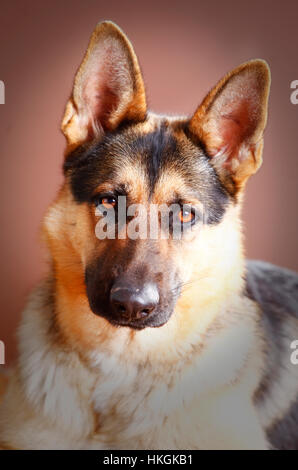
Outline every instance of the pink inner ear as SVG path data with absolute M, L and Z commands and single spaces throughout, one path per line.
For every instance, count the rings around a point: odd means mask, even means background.
M 119 90 L 116 84 L 117 81 L 115 76 L 111 78 L 109 71 L 105 71 L 102 69 L 92 74 L 85 84 L 83 92 L 83 100 L 87 106 L 90 123 L 89 121 L 90 128 L 94 125 L 99 125 L 103 130 L 107 130 L 109 128 L 108 121 L 112 112 L 117 109 L 120 101 Z
M 261 162 L 262 136 L 266 123 L 268 94 L 270 81 L 269 71 L 265 63 L 257 60 L 242 65 L 223 78 L 210 92 L 200 106 L 190 122 L 190 129 L 203 142 L 208 153 L 212 158 L 214 164 L 218 170 L 224 169 L 223 175 L 237 175 L 238 180 L 243 180 L 255 171 Z
M 252 137 L 258 125 L 259 115 L 257 96 L 250 90 L 250 94 L 247 89 L 245 98 L 242 93 L 234 93 L 235 97 L 226 97 L 232 100 L 225 99 L 221 106 L 217 110 L 218 115 L 215 119 L 217 129 L 221 142 L 220 148 L 217 150 L 220 152 L 226 151 L 231 159 L 235 157 L 242 144 L 249 142 L 250 137 Z
M 251 112 L 249 104 L 246 99 L 238 102 L 233 106 L 233 103 L 231 106 L 232 110 L 224 114 L 220 117 L 218 125 L 218 130 L 221 136 L 224 147 L 227 147 L 231 149 L 235 149 L 247 138 L 248 138 L 252 130 L 252 121 L 250 113 Z
M 82 105 L 87 119 L 89 132 L 92 133 L 96 129 L 109 130 L 111 127 L 110 119 L 113 113 L 117 111 L 125 94 L 131 87 L 131 79 L 126 56 L 121 47 L 117 42 L 113 42 L 112 38 L 107 38 L 103 44 L 94 51 L 84 71 L 82 83 Z
M 119 103 L 119 95 L 112 89 L 108 86 L 108 82 L 98 82 L 92 90 L 87 94 L 86 92 L 86 102 L 88 103 L 89 109 L 92 114 L 93 120 L 99 124 L 105 131 L 109 128 L 108 124 L 109 118 L 113 110 L 117 110 Z

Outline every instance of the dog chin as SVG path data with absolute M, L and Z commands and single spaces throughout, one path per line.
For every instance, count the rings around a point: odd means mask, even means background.
M 103 318 L 109 322 L 112 325 L 118 328 L 122 327 L 130 328 L 134 330 L 141 330 L 147 328 L 157 328 L 161 327 L 167 323 L 173 312 L 158 314 L 158 313 L 154 315 L 150 318 L 133 321 L 126 320 L 122 319 L 118 319 L 109 314 L 103 312 L 96 309 L 92 309 L 94 314 Z

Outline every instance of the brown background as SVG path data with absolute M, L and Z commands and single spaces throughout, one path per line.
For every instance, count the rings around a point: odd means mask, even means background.
M 0 3 L 0 78 L 6 84 L 6 104 L 0 106 L 1 183 L 0 188 L 1 232 L 0 254 L 1 266 L 0 294 L 1 298 L 0 339 L 5 342 L 8 361 L 15 356 L 15 330 L 27 294 L 45 270 L 38 235 L 40 221 L 47 206 L 54 196 L 62 180 L 61 169 L 64 140 L 59 130 L 64 104 L 69 94 L 74 73 L 81 59 L 90 34 L 96 22 L 105 19 L 115 20 L 133 41 L 144 72 L 150 106 L 157 111 L 191 113 L 208 90 L 226 71 L 251 58 L 262 57 L 269 62 L 272 72 L 272 88 L 268 126 L 265 136 L 264 164 L 261 170 L 249 183 L 244 211 L 247 253 L 249 257 L 260 258 L 298 270 L 298 253 L 296 247 L 298 231 L 297 206 L 298 186 L 297 138 L 298 107 L 290 103 L 290 82 L 298 78 L 297 38 L 298 16 L 298 4 L 296 0 L 279 2 L 254 0 L 247 1 L 165 1 L 67 0 L 19 1 L 12 0 Z

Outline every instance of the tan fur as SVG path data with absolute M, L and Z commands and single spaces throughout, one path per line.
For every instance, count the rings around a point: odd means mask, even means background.
M 91 251 L 94 234 L 91 215 L 86 207 L 74 208 L 66 186 L 46 216 L 46 231 L 57 274 L 55 284 L 56 314 L 52 317 L 49 286 L 40 287 L 28 305 L 20 332 L 22 361 L 0 413 L 0 443 L 20 448 L 208 448 L 266 448 L 265 440 L 252 407 L 252 395 L 260 374 L 261 343 L 255 344 L 254 329 L 255 306 L 238 298 L 235 305 L 231 305 L 227 294 L 240 292 L 242 285 L 243 258 L 240 247 L 238 214 L 232 207 L 219 229 L 204 227 L 199 241 L 189 239 L 189 250 L 176 260 L 188 273 L 190 282 L 200 279 L 199 283 L 189 284 L 179 299 L 175 313 L 163 328 L 131 332 L 128 328 L 117 329 L 91 312 L 84 292 L 82 267 L 89 255 L 85 239 L 90 240 L 89 247 Z M 233 425 L 233 432 L 224 434 L 228 414 L 233 414 L 238 401 L 237 421 Z M 13 421 L 9 421 L 10 406 L 16 407 L 18 402 L 21 407 L 22 413 L 15 413 Z M 234 342 L 233 357 L 225 352 L 225 346 Z M 32 323 L 36 332 L 34 341 L 28 336 Z M 42 397 L 47 382 L 48 404 Z M 164 426 L 160 427 L 162 414 L 166 417 Z M 114 374 L 114 364 L 117 364 L 118 378 Z M 198 376 L 202 377 L 200 383 L 192 382 Z M 147 397 L 143 402 L 144 390 L 148 390 Z M 182 426 L 186 427 L 181 435 L 178 429 Z M 19 383 L 25 385 L 24 396 Z M 33 430 L 38 429 L 38 441 Z M 249 318 L 247 308 L 252 312 Z M 194 254 L 199 261 L 195 263 Z
M 22 355 L 21 368 L 16 373 L 1 411 L 1 442 L 20 448 L 160 448 L 257 448 L 266 446 L 247 393 L 253 390 L 258 380 L 259 355 L 248 351 L 255 351 L 253 325 L 254 306 L 250 306 L 252 317 L 247 316 L 247 306 L 243 306 L 245 315 L 240 323 L 237 318 L 240 313 L 230 312 L 214 324 L 216 335 L 212 334 L 212 328 L 197 351 L 193 349 L 198 342 L 198 331 L 183 331 L 181 336 L 173 324 L 167 325 L 167 330 L 142 331 L 132 337 L 128 329 L 114 329 L 113 335 L 106 334 L 99 348 L 84 352 L 81 359 L 68 342 L 60 344 L 50 332 L 53 320 L 50 310 L 48 285 L 38 287 L 27 308 L 20 334 L 20 343 Z M 226 428 L 227 416 L 233 413 L 237 405 L 237 421 L 233 427 L 235 433 L 221 433 Z M 27 337 L 33 322 L 36 333 L 34 339 Z M 225 346 L 234 343 L 232 356 Z M 159 356 L 148 353 L 154 348 L 158 348 Z M 147 390 L 147 399 L 143 401 L 143 390 Z M 114 374 L 115 361 L 117 365 L 117 378 Z M 180 344 L 172 343 L 173 339 L 180 340 Z M 161 427 L 162 416 L 167 417 Z M 181 426 L 185 428 L 182 435 L 179 430 Z M 201 380 L 197 383 L 198 374 Z
M 49 280 L 40 284 L 32 295 L 24 312 L 19 334 L 20 358 L 0 409 L 0 442 L 3 447 L 46 449 L 107 449 L 116 448 L 145 449 L 267 449 L 268 444 L 253 402 L 254 394 L 262 374 L 263 338 L 257 333 L 258 306 L 242 295 L 244 268 L 240 214 L 240 205 L 230 204 L 221 223 L 213 226 L 204 224 L 186 236 L 183 250 L 165 240 L 159 242 L 164 260 L 174 259 L 185 283 L 173 314 L 163 327 L 138 330 L 116 327 L 90 311 L 83 274 L 88 262 L 106 249 L 105 241 L 98 243 L 95 234 L 96 216 L 88 203 L 76 204 L 67 179 L 45 217 L 43 234 L 51 256 Z M 148 133 L 164 119 L 151 113 L 145 121 L 146 105 L 143 82 L 136 57 L 130 44 L 120 29 L 111 23 L 107 22 L 97 26 L 82 64 L 76 76 L 73 93 L 67 105 L 62 127 L 68 143 L 66 155 L 81 143 L 93 139 L 98 126 L 95 115 L 90 116 L 84 102 L 85 80 L 101 44 L 107 40 L 111 48 L 116 41 L 129 64 L 130 78 L 133 82 L 132 90 L 107 118 L 106 129 L 115 129 L 123 119 L 138 120 L 136 127 L 139 133 Z M 205 119 L 215 95 L 232 76 L 249 67 L 260 67 L 266 75 L 263 64 L 254 62 L 243 66 L 224 78 L 205 100 L 193 118 L 191 131 L 208 139 L 210 121 Z M 138 201 L 147 201 L 146 179 L 140 167 L 127 165 L 121 175 Z M 183 183 L 174 171 L 168 170 L 157 183 L 153 203 L 168 201 L 174 188 L 183 188 Z M 249 165 L 238 170 L 237 177 L 241 189 L 252 170 Z M 185 118 L 169 119 L 167 124 L 174 126 Z M 187 142 L 177 130 L 180 145 L 186 148 Z M 265 110 L 258 128 L 263 129 L 266 119 Z M 266 109 L 267 93 L 261 106 Z M 127 241 L 118 239 L 119 247 Z M 256 167 L 261 162 L 258 153 Z

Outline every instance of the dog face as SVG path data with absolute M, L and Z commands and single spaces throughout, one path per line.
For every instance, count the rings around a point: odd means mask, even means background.
M 134 217 L 125 216 L 124 227 L 115 221 L 116 236 L 112 239 L 99 240 L 95 238 L 97 218 L 101 217 L 100 212 L 93 222 L 94 242 L 92 250 L 88 253 L 85 270 L 85 278 L 88 296 L 92 312 L 103 316 L 113 323 L 138 328 L 149 326 L 160 326 L 166 322 L 172 313 L 182 287 L 187 281 L 180 269 L 186 249 L 186 243 L 190 246 L 197 238 L 203 224 L 212 226 L 220 223 L 230 199 L 202 149 L 193 143 L 185 134 L 187 123 L 183 121 L 171 122 L 162 119 L 152 123 L 152 130 L 143 133 L 143 125 L 130 125 L 120 131 L 108 133 L 105 137 L 84 149 L 80 148 L 69 155 L 65 163 L 65 169 L 73 195 L 77 204 L 85 204 L 94 212 L 98 206 L 105 202 L 105 207 L 118 209 L 120 197 L 125 197 L 128 209 L 134 205 L 141 205 L 146 209 L 145 220 L 139 222 L 147 225 L 148 230 L 144 237 L 132 239 L 127 232 L 123 238 L 119 238 L 124 230 L 129 232 L 129 224 L 134 223 Z M 151 207 L 173 207 L 177 210 L 169 218 L 167 212 L 160 215 L 159 225 L 160 233 L 156 239 L 152 239 L 149 232 Z M 181 237 L 176 240 L 174 230 L 179 223 L 181 230 Z M 162 232 L 163 222 L 169 233 Z
M 86 297 L 91 311 L 115 326 L 129 327 L 136 330 L 164 325 L 171 318 L 178 317 L 181 326 L 194 309 L 211 302 L 227 289 L 238 289 L 241 269 L 241 247 L 238 212 L 242 191 L 248 177 L 257 170 L 261 163 L 262 135 L 265 126 L 269 84 L 269 73 L 266 64 L 259 60 L 246 63 L 224 77 L 208 95 L 191 118 L 169 118 L 148 113 L 143 82 L 139 66 L 131 45 L 120 29 L 109 21 L 98 25 L 93 34 L 85 57 L 76 77 L 72 95 L 67 105 L 62 127 L 68 143 L 64 166 L 65 184 L 46 220 L 46 232 L 53 256 L 56 276 L 70 295 Z M 169 213 L 159 212 L 157 220 L 158 236 L 152 237 L 146 230 L 146 236 L 130 237 L 128 233 L 131 227 L 150 226 L 151 207 L 175 208 Z M 97 227 L 106 216 L 114 237 L 97 237 Z M 129 213 L 130 208 L 135 205 L 146 209 L 139 219 L 139 212 Z M 124 199 L 127 207 L 119 218 L 120 204 Z M 174 237 L 176 228 L 181 236 Z

